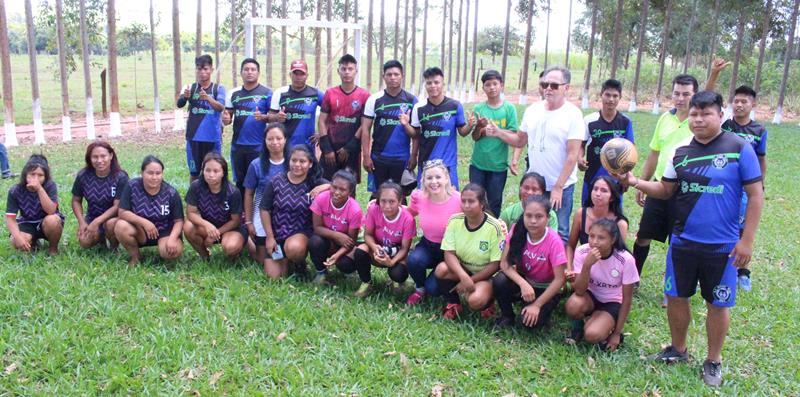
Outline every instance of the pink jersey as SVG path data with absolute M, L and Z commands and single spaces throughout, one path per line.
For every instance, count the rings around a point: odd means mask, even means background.
M 522 254 L 521 263 L 516 266 L 517 270 L 526 280 L 537 283 L 549 283 L 553 281 L 554 277 L 553 268 L 562 265 L 566 265 L 567 261 L 563 243 L 557 232 L 547 227 L 544 238 L 535 242 L 531 241 L 530 235 L 526 233 L 526 244 Z M 509 247 L 516 224 L 515 224 L 508 235 L 506 241 L 506 248 Z
M 379 205 L 373 201 L 368 206 L 365 224 L 367 229 L 373 230 L 373 236 L 377 244 L 386 247 L 393 247 L 400 246 L 403 240 L 412 240 L 416 235 L 416 223 L 413 216 L 405 207 L 401 206 L 400 210 L 395 219 L 391 220 L 387 219 L 382 212 Z
M 428 199 L 422 190 L 417 189 L 412 192 L 410 204 L 408 208 L 412 214 L 419 216 L 419 223 L 424 237 L 431 242 L 436 243 L 441 243 L 450 217 L 455 214 L 462 212 L 459 192 L 455 190 L 448 200 L 442 203 L 435 203 Z
M 633 284 L 639 281 L 639 276 L 633 256 L 628 251 L 615 251 L 610 257 L 599 261 L 592 266 L 590 273 L 588 289 L 598 301 L 605 303 L 612 302 L 622 303 L 623 294 L 622 289 L 623 285 Z M 573 262 L 574 271 L 580 272 L 590 249 L 589 244 L 584 244 L 577 248 L 575 254 Z
M 331 230 L 346 233 L 350 230 L 359 229 L 362 224 L 362 211 L 357 201 L 349 196 L 346 203 L 340 208 L 335 208 L 332 203 L 330 191 L 324 191 L 317 196 L 311 204 L 310 208 L 313 213 L 322 217 L 324 225 Z

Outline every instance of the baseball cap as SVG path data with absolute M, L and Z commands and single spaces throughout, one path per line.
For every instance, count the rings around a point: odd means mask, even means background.
M 290 68 L 290 72 L 293 72 L 297 70 L 301 70 L 307 74 L 308 72 L 308 67 L 305 61 L 303 60 L 295 60 L 291 62 Z

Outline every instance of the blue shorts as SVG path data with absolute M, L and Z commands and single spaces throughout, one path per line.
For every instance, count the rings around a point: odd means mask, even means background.
M 186 141 L 186 155 L 188 168 L 191 176 L 195 177 L 199 176 L 203 160 L 208 153 L 213 151 L 221 154 L 221 142 L 219 141 L 214 142 L 192 141 Z
M 705 301 L 719 307 L 735 307 L 737 280 L 737 268 L 733 266 L 734 257 L 728 257 L 737 242 L 721 244 L 709 244 L 694 242 L 672 235 L 667 257 L 664 291 L 667 296 L 688 298 L 694 295 L 699 282 L 701 295 Z

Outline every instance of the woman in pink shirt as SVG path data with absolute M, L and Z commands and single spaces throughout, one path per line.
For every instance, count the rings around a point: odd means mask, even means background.
M 333 176 L 329 190 L 321 193 L 315 198 L 310 207 L 312 214 L 313 229 L 314 233 L 309 240 L 309 252 L 317 272 L 313 282 L 317 284 L 328 284 L 327 277 L 328 269 L 335 266 L 343 273 L 353 273 L 356 269 L 353 258 L 355 245 L 362 223 L 362 211 L 357 201 L 352 197 L 356 184 L 356 179 L 349 170 L 339 170 Z
M 461 202 L 460 193 L 451 186 L 448 167 L 441 161 L 435 160 L 426 163 L 422 172 L 422 189 L 413 191 L 408 209 L 414 215 L 419 217 L 419 223 L 422 230 L 422 236 L 415 247 L 408 256 L 407 265 L 409 274 L 415 283 L 415 290 L 406 300 L 407 305 L 417 305 L 428 293 L 436 297 L 439 293 L 435 277 L 426 274 L 428 269 L 432 269 L 438 264 L 444 260 L 441 244 L 450 216 L 461 212 Z
M 552 313 L 561 298 L 560 291 L 564 285 L 567 260 L 562 240 L 556 231 L 548 227 L 551 209 L 549 201 L 544 195 L 536 195 L 527 197 L 523 203 L 523 214 L 513 225 L 507 238 L 500 265 L 501 271 L 492 280 L 494 293 L 502 314 L 496 321 L 497 326 L 503 328 L 513 325 L 515 321 L 512 303 L 516 301 L 523 301 L 524 306 L 521 312 L 522 323 L 527 328 L 538 329 L 547 324 Z
M 387 269 L 389 277 L 392 281 L 402 285 L 408 277 L 408 272 L 405 261 L 409 253 L 412 241 L 416 234 L 416 224 L 413 216 L 408 209 L 400 204 L 403 197 L 402 188 L 391 180 L 381 184 L 377 193 L 377 201 L 369 202 L 365 222 L 364 243 L 358 246 L 355 251 L 355 265 L 362 283 L 355 295 L 359 297 L 366 297 L 372 289 L 371 270 L 372 265 Z
M 589 231 L 589 243 L 578 247 L 574 255 L 573 265 L 577 274 L 573 287 L 575 291 L 566 304 L 566 312 L 574 321 L 570 337 L 567 342 L 574 343 L 583 338 L 590 343 L 599 343 L 602 349 L 615 350 L 623 341 L 622 332 L 630 310 L 635 282 L 640 281 L 633 256 L 628 252 L 616 221 L 608 219 L 601 219 L 594 222 Z

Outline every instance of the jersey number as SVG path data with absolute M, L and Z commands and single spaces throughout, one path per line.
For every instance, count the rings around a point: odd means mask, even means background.
M 116 188 L 117 187 L 113 186 L 111 188 L 111 195 L 113 199 L 116 195 Z
M 170 211 L 169 206 L 168 204 L 164 205 L 161 205 L 161 214 L 164 215 L 170 215 Z

